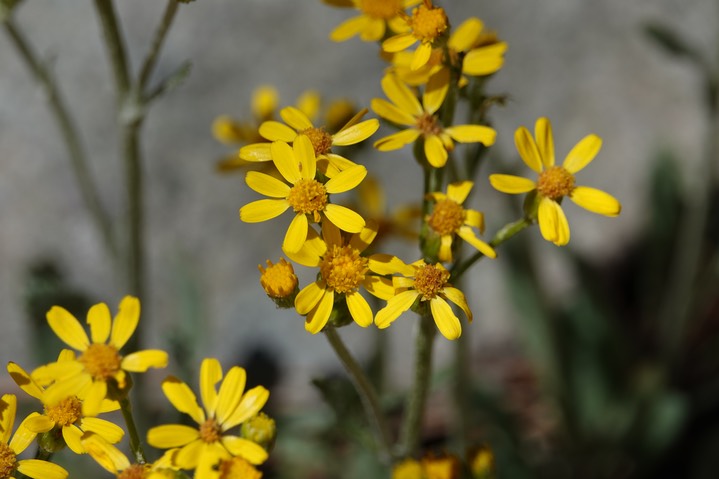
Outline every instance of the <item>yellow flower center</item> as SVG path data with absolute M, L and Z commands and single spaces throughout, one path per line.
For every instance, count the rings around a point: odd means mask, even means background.
M 200 439 L 206 443 L 214 443 L 220 441 L 222 434 L 222 430 L 220 424 L 213 418 L 208 419 L 200 426 L 199 431 Z
M 333 245 L 328 250 L 323 257 L 320 266 L 320 273 L 327 286 L 336 292 L 344 294 L 352 292 L 356 290 L 364 279 L 368 269 L 368 260 L 360 255 L 358 250 L 349 246 L 341 246 Z
M 0 443 L 0 478 L 4 478 L 11 477 L 16 468 L 17 464 L 16 455 L 14 451 L 5 443 Z
M 89 345 L 83 354 L 78 359 L 84 366 L 88 373 L 96 380 L 100 380 L 105 381 L 113 377 L 120 371 L 122 358 L 116 348 L 110 345 L 98 343 L 94 343 Z
M 388 20 L 396 16 L 401 10 L 401 0 L 359 0 L 359 9 L 365 14 L 373 18 Z
M 284 298 L 290 296 L 295 290 L 298 284 L 298 279 L 294 272 L 293 266 L 282 258 L 279 263 L 274 264 L 269 260 L 267 260 L 267 269 L 258 264 L 258 268 L 261 273 L 260 282 L 267 295 L 273 298 Z
M 56 424 L 62 426 L 69 426 L 77 422 L 81 418 L 82 412 L 82 402 L 75 396 L 71 396 L 62 400 L 57 404 L 53 406 L 45 408 L 47 417 Z
M 293 208 L 295 212 L 305 214 L 323 211 L 328 202 L 328 199 L 325 186 L 321 183 L 313 179 L 308 179 L 302 178 L 292 187 L 288 195 L 287 200 Z
M 117 479 L 145 479 L 146 475 L 147 468 L 143 465 L 137 464 L 133 464 L 125 469 L 117 475 Z
M 250 463 L 241 457 L 235 456 L 230 459 L 222 460 L 219 466 L 219 479 L 259 479 L 262 477 L 262 473 L 254 468 Z
M 419 268 L 415 275 L 415 288 L 422 296 L 422 301 L 430 300 L 436 297 L 446 285 L 450 275 L 449 271 L 437 265 L 426 265 Z
M 428 223 L 434 231 L 441 235 L 447 235 L 455 233 L 464 224 L 465 216 L 465 211 L 463 207 L 455 201 L 448 199 L 444 199 L 435 204 L 433 212 L 428 219 Z
M 553 200 L 557 200 L 570 194 L 573 190 L 575 186 L 575 180 L 574 176 L 561 166 L 554 166 L 540 173 L 537 184 L 537 190 L 542 196 Z
M 414 36 L 419 40 L 425 43 L 432 42 L 448 29 L 448 19 L 443 8 L 439 7 L 433 7 L 430 1 L 425 0 L 424 4 L 419 6 L 413 10 L 412 15 L 408 21 Z
M 424 113 L 417 118 L 416 127 L 424 136 L 433 135 L 431 134 L 437 135 L 442 132 L 442 128 L 439 123 L 437 117 L 428 113 Z
M 330 152 L 332 144 L 332 136 L 326 132 L 323 128 L 309 128 L 298 133 L 308 136 L 311 142 L 316 156 L 322 155 Z

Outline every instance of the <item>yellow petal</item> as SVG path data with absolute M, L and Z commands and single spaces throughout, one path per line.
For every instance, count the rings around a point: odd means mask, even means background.
M 394 74 L 386 74 L 381 81 L 381 85 L 383 90 L 389 99 L 402 111 L 416 117 L 422 115 L 424 111 L 414 92 Z
M 331 222 L 325 221 L 322 225 L 322 237 L 324 241 L 328 247 L 335 246 L 343 246 L 345 240 L 342 238 L 342 234 L 339 228 Z
M 223 444 L 233 456 L 240 456 L 252 464 L 257 465 L 261 464 L 266 461 L 268 454 L 261 446 L 249 440 L 234 436 L 227 437 L 223 437 L 222 442 Z
M 621 205 L 617 199 L 605 192 L 591 187 L 577 186 L 569 196 L 571 200 L 581 207 L 593 212 L 607 216 L 613 217 L 619 215 L 621 211 Z
M 432 47 L 430 43 L 426 42 L 422 42 L 417 48 L 414 53 L 410 67 L 411 71 L 415 71 L 427 64 L 430 58 L 432 51 Z
M 290 106 L 284 108 L 280 111 L 280 115 L 285 122 L 291 127 L 298 131 L 313 128 L 313 124 L 304 112 L 297 108 Z
M 332 41 L 341 42 L 359 34 L 366 26 L 369 18 L 364 15 L 360 15 L 346 20 L 339 25 L 331 32 L 329 37 Z
M 255 171 L 248 171 L 246 177 L 246 182 L 249 187 L 258 193 L 271 198 L 286 198 L 291 190 L 290 186 L 275 178 L 267 174 Z
M 99 414 L 102 402 L 107 397 L 107 384 L 103 381 L 93 381 L 84 397 L 82 405 L 82 412 L 84 416 L 93 417 Z
M 117 425 L 109 421 L 92 417 L 82 418 L 81 426 L 83 430 L 92 432 L 100 436 L 108 442 L 113 444 L 119 442 L 124 435 L 124 430 Z
M 388 300 L 395 295 L 395 289 L 392 283 L 391 279 L 372 275 L 366 275 L 363 285 L 368 292 L 379 299 Z
M 361 183 L 367 174 L 367 169 L 361 165 L 356 165 L 343 171 L 342 171 L 325 183 L 325 186 L 327 193 L 334 194 L 342 193 L 351 190 Z
M 290 127 L 278 121 L 264 121 L 259 128 L 259 132 L 262 137 L 273 142 L 280 141 L 288 143 L 293 142 L 298 133 Z
M 504 41 L 496 44 L 477 48 L 470 51 L 464 57 L 462 68 L 462 73 L 467 75 L 478 76 L 488 75 L 494 73 L 500 69 L 504 62 L 503 55 L 507 48 L 507 45 Z
M 375 323 L 379 329 L 385 329 L 404 312 L 408 310 L 419 296 L 419 293 L 413 290 L 409 290 L 400 293 L 389 299 L 386 306 L 378 311 L 375 317 Z
M 217 397 L 216 384 L 222 379 L 223 375 L 222 367 L 219 361 L 215 358 L 206 358 L 201 362 L 200 375 L 200 393 L 203 405 L 209 416 L 214 416 L 217 402 Z M 204 413 L 200 410 L 200 415 L 203 419 L 197 423 L 204 422 Z
M 332 312 L 334 300 L 334 294 L 331 290 L 326 292 L 314 308 L 307 315 L 305 323 L 305 329 L 312 334 L 315 334 L 321 331 L 327 323 Z
M 431 76 L 425 88 L 422 99 L 422 103 L 426 112 L 432 114 L 436 113 L 442 105 L 449 89 L 450 81 L 450 72 L 448 68 L 443 68 L 438 72 Z
M 373 313 L 367 301 L 359 292 L 355 291 L 356 292 L 349 293 L 345 295 L 347 306 L 351 316 L 358 325 L 362 327 L 368 327 L 373 321 Z
M 478 142 L 486 146 L 490 146 L 494 144 L 496 139 L 496 131 L 489 127 L 481 125 L 458 125 L 444 129 L 444 131 L 454 140 L 460 143 L 474 143 Z
M 122 359 L 121 368 L 130 372 L 144 372 L 151 368 L 165 368 L 168 363 L 168 355 L 165 351 L 159 350 L 143 350 L 129 354 Z
M 24 426 L 30 431 L 35 434 L 42 433 L 49 431 L 55 426 L 55 421 L 51 420 L 48 416 L 38 414 L 34 412 L 32 417 L 28 416 L 23 422 Z
M 68 426 L 63 426 L 61 430 L 63 439 L 70 450 L 71 450 L 76 454 L 82 454 L 86 452 L 81 440 L 83 433 L 84 432 L 74 425 L 70 425 Z
M 485 225 L 484 220 L 484 216 L 481 212 L 474 210 L 469 210 L 465 209 L 465 219 L 464 224 L 479 229 L 480 233 L 484 232 Z
M 540 117 L 535 124 L 535 136 L 538 150 L 543 164 L 546 169 L 550 168 L 555 165 L 555 157 L 553 139 L 551 124 L 549 120 L 545 117 Z
M 99 303 L 92 306 L 88 312 L 87 317 L 87 323 L 89 324 L 91 333 L 91 339 L 93 343 L 105 343 L 109 337 L 112 323 L 110 310 L 105 303 Z
M 113 322 L 109 344 L 113 346 L 119 350 L 125 345 L 136 329 L 139 321 L 141 308 L 139 299 L 131 296 L 125 296 L 121 301 L 117 313 Z
M 376 132 L 380 126 L 378 119 L 370 119 L 342 130 L 332 137 L 332 144 L 340 146 L 352 145 L 361 142 L 368 138 Z
M 13 427 L 17 409 L 17 400 L 15 395 L 11 394 L 4 394 L 0 400 L 0 411 L 3 411 L 0 415 L 0 438 L 1 442 L 6 444 L 9 442 Z
M 262 199 L 250 203 L 242 207 L 239 212 L 241 220 L 247 223 L 256 223 L 266 221 L 280 215 L 290 208 L 290 204 L 285 199 Z
M 216 411 L 216 418 L 223 427 L 223 430 L 227 430 L 230 426 L 225 423 L 238 406 L 244 392 L 246 381 L 246 373 L 244 369 L 238 366 L 233 366 L 227 373 L 220 387 L 218 394 L 218 399 Z
M 294 185 L 303 177 L 300 171 L 300 161 L 296 158 L 292 147 L 290 147 L 286 142 L 273 142 L 270 148 L 273 162 L 282 176 L 290 183 Z
M 483 28 L 483 22 L 479 19 L 475 17 L 470 17 L 457 27 L 453 31 L 448 41 L 448 47 L 456 52 L 461 52 L 467 50 L 477 43 Z
M 370 270 L 380 275 L 390 275 L 398 273 L 408 276 L 412 276 L 414 273 L 414 268 L 393 255 L 380 253 L 371 255 L 368 259 L 368 266 Z
M 173 465 L 183 469 L 196 469 L 201 459 L 206 460 L 207 454 L 216 454 L 216 447 L 211 447 L 217 443 L 206 443 L 198 438 L 186 444 L 178 450 L 173 459 Z M 201 477 L 201 473 L 196 473 L 197 479 L 208 479 L 207 476 Z
M 16 454 L 21 454 L 36 438 L 37 434 L 29 429 L 26 425 L 28 420 L 34 419 L 38 414 L 37 412 L 33 412 L 21 422 L 14 434 L 8 445 Z
M 318 267 L 321 260 L 321 256 L 327 251 L 327 246 L 321 237 L 316 232 L 313 228 L 308 228 L 308 236 L 300 250 L 293 253 L 284 252 L 291 260 L 304 266 L 313 267 Z
M 18 461 L 17 471 L 33 479 L 64 479 L 68 477 L 68 473 L 65 469 L 58 465 L 47 461 L 36 459 L 26 459 Z
M 380 151 L 390 151 L 402 148 L 403 147 L 416 141 L 420 134 L 420 132 L 416 129 L 412 128 L 397 132 L 380 139 L 374 143 L 374 147 Z
M 269 397 L 269 391 L 262 386 L 256 386 L 245 393 L 236 409 L 233 412 L 223 423 L 223 429 L 227 430 L 249 419 L 259 413 L 266 403 Z
M 462 181 L 449 184 L 447 188 L 447 197 L 453 201 L 460 205 L 463 204 L 470 192 L 473 186 L 473 182 L 469 181 Z
M 271 143 L 257 143 L 244 146 L 240 149 L 238 154 L 241 160 L 251 162 L 263 162 L 272 160 L 271 149 Z
M 296 296 L 294 304 L 298 314 L 305 315 L 309 313 L 320 301 L 326 292 L 324 283 L 317 281 L 306 285 Z
M 454 340 L 460 337 L 461 333 L 461 325 L 458 318 L 453 312 L 449 304 L 442 297 L 436 297 L 430 300 L 430 309 L 436 325 L 443 336 L 450 340 Z
M 96 434 L 87 434 L 82 439 L 82 443 L 84 448 L 91 457 L 101 466 L 109 472 L 115 474 L 119 471 L 123 470 L 130 465 L 128 458 L 118 449 Z
M 282 247 L 283 251 L 290 253 L 296 252 L 300 250 L 307 236 L 308 228 L 308 220 L 305 214 L 297 213 L 290 224 L 283 240 Z
M 497 255 L 494 249 L 488 244 L 476 237 L 474 231 L 468 226 L 462 226 L 458 231 L 458 235 L 465 241 L 471 245 L 486 256 L 493 259 L 496 258 Z
M 431 135 L 425 138 L 424 149 L 426 158 L 430 165 L 436 168 L 441 168 L 446 164 L 448 157 L 448 152 L 438 135 Z
M 252 97 L 251 106 L 252 111 L 256 118 L 264 119 L 272 116 L 276 109 L 278 104 L 279 95 L 277 91 L 273 86 L 263 85 L 254 90 Z
M 406 49 L 413 45 L 418 40 L 410 33 L 403 33 L 391 37 L 382 42 L 382 49 L 387 52 L 395 53 Z
M 382 39 L 386 30 L 385 25 L 385 20 L 383 19 L 369 17 L 365 16 L 368 20 L 367 24 L 364 29 L 360 33 L 360 40 L 367 42 L 376 42 Z
M 30 376 L 26 371 L 14 362 L 8 362 L 7 370 L 13 380 L 21 389 L 34 398 L 39 399 L 43 396 L 43 391 L 40 387 Z
M 185 425 L 172 424 L 168 425 L 163 425 L 151 428 L 147 434 L 147 441 L 151 446 L 162 449 L 165 449 L 184 446 L 198 439 L 199 439 L 199 431 L 195 428 Z
M 173 376 L 168 376 L 162 383 L 162 391 L 170 402 L 177 410 L 190 416 L 196 423 L 201 424 L 206 421 L 205 413 L 197 402 L 197 398 L 188 385 Z
M 510 194 L 517 194 L 526 193 L 536 188 L 536 183 L 532 180 L 525 178 L 512 175 L 498 174 L 493 174 L 489 176 L 490 184 L 499 191 Z
M 330 178 L 336 176 L 337 173 L 357 165 L 355 163 L 340 155 L 332 153 L 328 153 L 324 155 L 321 155 L 326 159 L 327 163 L 337 170 L 337 171 L 332 174 L 326 173 L 324 174 Z M 319 161 L 318 166 L 319 168 Z
M 313 146 L 311 140 L 305 135 L 299 135 L 293 144 L 293 149 L 294 155 L 300 166 L 300 173 L 303 179 L 314 179 L 316 172 L 316 159 Z
M 376 221 L 369 220 L 362 230 L 358 233 L 353 235 L 350 239 L 349 245 L 360 252 L 362 252 L 370 245 L 377 235 L 378 231 L 378 226 Z
M 75 374 L 63 378 L 55 382 L 45 390 L 43 401 L 48 404 L 56 404 L 62 400 L 69 396 L 85 394 L 87 390 L 91 387 L 92 381 L 92 377 L 87 373 L 83 371 L 84 367 L 80 362 L 69 363 L 73 365 L 78 365 L 83 368 Z
M 449 234 L 447 235 L 442 235 L 440 238 L 440 245 L 438 255 L 438 259 L 442 262 L 452 262 L 452 252 L 451 247 L 453 240 L 453 236 Z M 394 286 L 397 286 L 396 282 Z
M 406 112 L 388 101 L 383 99 L 376 98 L 371 101 L 370 105 L 372 110 L 381 117 L 391 122 L 399 125 L 412 126 L 416 124 L 417 120 L 411 113 Z
M 342 230 L 351 233 L 359 233 L 365 225 L 365 220 L 356 212 L 346 207 L 335 204 L 328 204 L 325 209 L 324 214 L 326 218 Z
M 316 117 L 321 105 L 321 98 L 319 93 L 313 90 L 309 90 L 304 92 L 297 98 L 296 103 L 297 108 L 307 116 L 310 120 Z
M 560 205 L 556 202 L 547 198 L 541 198 L 538 210 L 538 220 L 541 233 L 544 239 L 553 243 L 558 246 L 562 246 L 567 244 L 570 238 L 570 232 L 568 223 Z
M 602 142 L 601 138 L 594 134 L 590 134 L 585 137 L 576 144 L 568 154 L 564 160 L 563 167 L 568 171 L 573 174 L 581 170 L 589 164 L 596 156 L 601 148 Z
M 473 320 L 473 315 L 466 300 L 465 296 L 459 289 L 452 287 L 446 286 L 443 290 L 441 294 L 444 297 L 461 308 L 465 314 L 470 324 Z
M 84 329 L 74 316 L 73 316 L 64 308 L 57 306 L 53 306 L 48 312 L 46 316 L 50 327 L 61 340 L 76 350 L 83 351 L 89 346 L 89 339 Z
M 533 170 L 539 174 L 542 170 L 542 160 L 536 144 L 530 133 L 526 128 L 522 126 L 517 129 L 514 136 L 516 148 L 524 162 Z

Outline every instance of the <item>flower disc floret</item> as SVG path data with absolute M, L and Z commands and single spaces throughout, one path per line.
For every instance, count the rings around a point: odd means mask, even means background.
M 449 235 L 457 232 L 464 223 L 465 219 L 465 210 L 460 204 L 450 199 L 444 199 L 435 204 L 433 212 L 428 219 L 428 223 L 434 231 L 441 235 Z
M 290 189 L 287 200 L 296 213 L 317 215 L 320 212 L 324 210 L 328 202 L 326 187 L 321 183 L 313 179 L 302 178 Z M 319 217 L 314 220 L 319 222 Z
M 235 457 L 228 460 L 222 460 L 219 465 L 218 469 L 219 473 L 219 479 L 259 479 L 262 477 L 262 473 L 256 469 L 248 462 L 240 457 Z
M 363 281 L 368 270 L 368 260 L 360 255 L 360 251 L 348 245 L 342 246 L 332 245 L 324 256 L 320 265 L 320 273 L 327 286 L 336 292 L 344 294 L 356 291 Z
M 537 183 L 537 191 L 543 196 L 555 201 L 565 196 L 569 196 L 575 188 L 575 179 L 573 175 L 562 166 L 554 166 L 540 173 Z
M 295 273 L 292 265 L 282 258 L 278 263 L 274 264 L 267 259 L 267 268 L 258 265 L 259 272 L 261 272 L 260 283 L 268 296 L 280 299 L 285 298 L 293 294 L 298 285 L 298 279 Z
M 442 133 L 442 128 L 438 121 L 437 116 L 426 112 L 421 115 L 417 117 L 416 127 L 425 137 L 431 135 L 438 135 Z
M 0 442 L 0 477 L 4 478 L 11 477 L 17 466 L 17 457 L 15 452 L 6 444 Z
M 115 376 L 121 369 L 121 364 L 122 358 L 117 349 L 111 345 L 99 343 L 94 343 L 89 345 L 83 353 L 77 360 L 84 365 L 88 373 L 96 380 L 105 381 Z
M 449 280 L 450 274 L 446 269 L 438 267 L 434 265 L 426 265 L 419 268 L 415 275 L 415 288 L 420 294 L 423 301 L 434 299 L 443 289 Z
M 210 418 L 200 425 L 199 429 L 199 433 L 200 439 L 206 443 L 214 443 L 219 441 L 222 437 L 222 428 L 215 418 Z
M 69 426 L 77 422 L 82 416 L 82 402 L 75 396 L 70 396 L 61 401 L 55 406 L 46 407 L 46 414 L 51 421 L 61 426 Z
M 322 128 L 312 127 L 299 132 L 299 134 L 304 134 L 310 139 L 316 156 L 323 155 L 331 152 L 333 137 Z
M 426 1 L 425 4 L 419 6 L 413 10 L 412 15 L 408 21 L 414 36 L 418 39 L 424 42 L 431 42 L 443 34 L 448 28 L 448 20 L 444 9 L 440 7 L 427 6 Z

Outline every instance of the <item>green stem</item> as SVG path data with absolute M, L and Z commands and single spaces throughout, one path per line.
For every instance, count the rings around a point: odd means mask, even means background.
M 495 248 L 511 238 L 532 224 L 532 220 L 527 218 L 523 218 L 521 219 L 506 225 L 499 230 L 489 244 Z M 450 281 L 456 282 L 466 271 L 469 267 L 485 256 L 481 252 L 477 252 L 466 260 L 460 263 L 455 264 L 450 270 L 451 274 Z
M 73 172 L 77 180 L 82 198 L 104 242 L 106 248 L 111 257 L 117 259 L 118 252 L 114 237 L 110 220 L 102 206 L 99 194 L 89 168 L 89 163 L 81 143 L 75 123 L 71 117 L 69 110 L 50 71 L 40 62 L 21 30 L 14 22 L 12 18 L 8 18 L 2 23 L 12 43 L 30 70 L 36 81 L 40 83 L 46 94 L 50 110 L 57 124 L 69 156 Z
M 430 384 L 432 360 L 433 342 L 436 331 L 432 315 L 428 312 L 421 317 L 416 335 L 415 350 L 414 377 L 412 389 L 408 397 L 400 435 L 400 451 L 403 456 L 414 455 L 419 449 L 424 413 Z
M 122 414 L 128 431 L 129 439 L 129 445 L 137 463 L 143 465 L 146 461 L 141 442 L 132 412 L 132 407 L 128 397 L 124 397 L 119 401 Z
M 458 445 L 457 450 L 466 450 L 469 445 L 470 427 L 472 422 L 471 417 L 472 410 L 469 403 L 469 393 L 470 375 L 468 366 L 470 359 L 470 327 L 458 338 L 454 342 L 454 365 L 452 373 L 452 391 L 454 402 L 455 414 L 454 412 L 456 434 Z
M 130 77 L 126 53 L 123 39 L 120 31 L 119 24 L 112 0 L 94 0 L 95 5 L 101 24 L 104 36 L 104 42 L 108 51 L 110 63 L 113 70 L 113 77 L 118 95 L 118 104 L 121 106 L 125 96 L 131 87 Z
M 141 68 L 138 80 L 138 86 L 140 91 L 144 91 L 148 81 L 156 64 L 165 39 L 175 17 L 179 4 L 177 0 L 168 0 L 165 11 L 156 31 L 149 51 Z
M 388 426 L 379 401 L 376 391 L 361 367 L 350 353 L 334 327 L 328 326 L 324 331 L 327 339 L 340 361 L 349 375 L 358 393 L 369 421 L 374 432 L 380 458 L 383 462 L 388 463 L 392 460 L 391 440 Z

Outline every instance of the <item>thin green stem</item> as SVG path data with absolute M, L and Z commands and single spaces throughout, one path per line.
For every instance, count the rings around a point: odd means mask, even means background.
M 108 252 L 112 258 L 117 259 L 117 247 L 113 233 L 110 219 L 103 208 L 98 190 L 90 172 L 89 163 L 81 143 L 78 131 L 67 106 L 51 73 L 40 61 L 21 30 L 15 23 L 12 18 L 7 18 L 3 23 L 5 30 L 14 46 L 34 77 L 45 91 L 47 97 L 50 110 L 58 126 L 68 154 L 73 172 L 76 178 L 82 198 L 87 209 L 98 230 Z
M 123 38 L 119 27 L 119 23 L 112 0 L 94 0 L 95 5 L 103 32 L 105 45 L 108 51 L 110 63 L 113 70 L 113 77 L 118 95 L 118 104 L 122 105 L 126 95 L 131 87 L 131 82 Z
M 414 378 L 411 392 L 408 397 L 400 435 L 400 453 L 404 456 L 414 455 L 418 450 L 420 443 L 424 414 L 430 384 L 433 346 L 436 329 L 431 313 L 427 312 L 420 319 L 416 335 L 415 346 Z
M 325 336 L 350 377 L 359 395 L 367 417 L 374 432 L 380 458 L 383 462 L 388 463 L 392 460 L 391 441 L 389 430 L 377 393 L 361 367 L 350 353 L 334 327 L 329 326 L 325 330 Z
M 129 445 L 137 463 L 140 464 L 144 464 L 146 460 L 136 425 L 133 417 L 131 404 L 128 397 L 124 397 L 119 401 L 122 414 L 128 431 L 129 441 Z
M 146 86 L 157 62 L 161 50 L 169 30 L 175 17 L 179 4 L 177 0 L 168 0 L 164 14 L 157 28 L 149 51 L 141 68 L 138 80 L 138 89 L 144 92 Z

